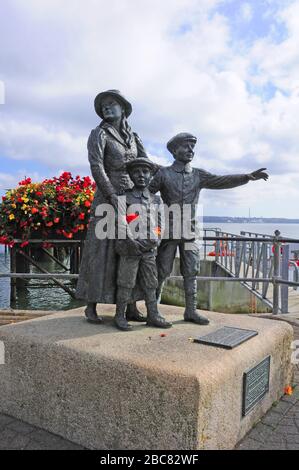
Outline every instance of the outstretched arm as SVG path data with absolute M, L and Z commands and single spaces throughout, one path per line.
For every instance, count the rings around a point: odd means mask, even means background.
M 218 175 L 212 174 L 203 170 L 198 170 L 200 178 L 200 184 L 202 188 L 215 189 L 228 189 L 240 186 L 246 184 L 250 181 L 255 181 L 261 179 L 268 180 L 268 174 L 264 172 L 265 168 L 263 168 L 248 174 L 237 174 L 220 176 Z
M 266 181 L 268 180 L 269 176 L 264 170 L 266 170 L 266 168 L 262 168 L 253 172 L 248 175 L 250 180 L 256 181 L 254 180 L 264 179 Z

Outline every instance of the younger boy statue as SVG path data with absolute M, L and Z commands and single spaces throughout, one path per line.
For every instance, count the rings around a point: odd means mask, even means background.
M 120 256 L 117 280 L 116 314 L 114 318 L 115 324 L 119 330 L 128 331 L 132 329 L 126 318 L 127 305 L 132 301 L 134 289 L 138 282 L 138 287 L 142 289 L 147 309 L 147 325 L 162 328 L 168 328 L 173 325 L 164 319 L 158 311 L 156 293 L 158 286 L 158 277 L 156 263 L 157 248 L 160 242 L 162 201 L 160 197 L 151 193 L 148 188 L 151 179 L 156 166 L 147 158 L 139 158 L 127 163 L 127 169 L 134 184 L 133 188 L 125 192 L 126 208 L 126 220 L 122 226 L 124 230 L 123 239 L 118 236 L 116 243 L 116 251 Z M 133 232 L 130 227 L 134 225 L 137 221 L 138 231 Z

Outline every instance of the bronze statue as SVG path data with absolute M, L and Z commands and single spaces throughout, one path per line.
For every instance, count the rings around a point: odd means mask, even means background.
M 156 263 L 156 253 L 160 240 L 160 235 L 162 231 L 160 214 L 162 202 L 159 196 L 155 196 L 149 192 L 148 187 L 155 165 L 147 158 L 138 158 L 126 164 L 131 178 L 135 186 L 125 192 L 127 211 L 126 239 L 116 240 L 116 250 L 120 256 L 117 281 L 117 293 L 116 314 L 114 320 L 117 327 L 121 330 L 128 331 L 132 328 L 129 324 L 126 317 L 126 310 L 128 303 L 133 296 L 133 292 L 138 279 L 139 286 L 143 292 L 147 310 L 147 325 L 162 328 L 168 328 L 172 325 L 164 319 L 159 312 L 157 306 L 156 291 L 158 287 L 158 277 Z M 139 228 L 134 238 L 130 230 L 130 218 L 138 220 Z M 132 212 L 134 207 L 138 207 L 138 212 Z M 146 230 L 142 233 L 142 223 Z
M 97 188 L 91 210 L 89 226 L 84 248 L 76 294 L 77 298 L 85 300 L 87 304 L 85 314 L 88 321 L 94 323 L 102 323 L 102 318 L 97 315 L 96 303 L 116 303 L 116 290 L 117 256 L 115 249 L 115 240 L 109 239 L 100 240 L 96 237 L 95 228 L 99 218 L 94 215 L 97 206 L 104 203 L 111 203 L 117 210 L 118 196 L 134 186 L 128 175 L 126 166 L 128 162 L 140 157 L 147 158 L 146 152 L 138 135 L 131 130 L 127 120 L 132 111 L 132 107 L 128 100 L 117 90 L 109 90 L 99 94 L 95 99 L 95 111 L 103 121 L 91 132 L 88 142 L 88 156 L 92 175 L 96 183 Z M 134 321 L 147 321 L 137 309 L 136 303 L 128 305 L 127 318 Z
M 174 163 L 168 167 L 161 167 L 152 180 L 149 189 L 154 193 L 160 191 L 163 202 L 168 206 L 178 204 L 183 212 L 184 205 L 191 205 L 191 227 L 195 234 L 195 222 L 196 212 L 195 207 L 198 201 L 200 192 L 202 188 L 215 189 L 223 189 L 232 188 L 260 179 L 268 180 L 268 175 L 264 172 L 265 168 L 260 169 L 249 174 L 219 176 L 191 166 L 191 162 L 194 156 L 194 149 L 198 138 L 188 133 L 179 133 L 168 142 L 167 147 L 175 159 Z M 185 307 L 184 320 L 203 325 L 209 324 L 209 320 L 196 311 L 197 303 L 197 283 L 196 279 L 199 269 L 199 251 L 194 236 L 175 236 L 174 231 L 175 220 L 169 219 L 169 239 L 163 239 L 158 249 L 157 263 L 159 283 L 156 296 L 160 298 L 163 283 L 170 274 L 172 270 L 175 257 L 178 247 L 180 254 L 180 263 L 181 273 L 184 279 L 185 299 Z M 180 223 L 183 220 L 181 216 Z
M 132 111 L 132 106 L 118 90 L 109 90 L 99 94 L 95 99 L 95 111 L 103 121 L 91 132 L 88 142 L 88 156 L 92 174 L 97 186 L 91 210 L 89 226 L 84 248 L 76 294 L 78 299 L 84 299 L 87 303 L 85 314 L 88 322 L 99 324 L 103 319 L 97 315 L 97 303 L 117 304 L 115 323 L 118 328 L 126 331 L 130 329 L 129 321 L 145 322 L 149 325 L 165 328 L 172 326 L 160 314 L 157 308 L 157 299 L 160 295 L 163 283 L 171 273 L 176 252 L 179 247 L 181 270 L 184 281 L 186 307 L 184 315 L 184 320 L 202 324 L 208 324 L 208 320 L 196 311 L 197 297 L 197 283 L 196 278 L 199 268 L 199 254 L 195 235 L 175 234 L 173 229 L 177 221 L 175 217 L 168 220 L 169 236 L 164 237 L 159 247 L 159 240 L 151 240 L 151 230 L 144 236 L 132 238 L 126 225 L 128 236 L 123 240 L 116 240 L 110 237 L 98 238 L 96 231 L 97 223 L 103 221 L 103 217 L 97 215 L 96 208 L 108 203 L 116 212 L 110 217 L 114 222 L 119 210 L 119 196 L 125 196 L 127 200 L 126 209 L 134 202 L 139 201 L 142 210 L 161 200 L 153 194 L 160 190 L 163 202 L 168 208 L 176 203 L 183 214 L 185 204 L 191 208 L 189 219 L 192 229 L 195 228 L 195 207 L 199 198 L 200 190 L 204 188 L 217 189 L 231 188 L 245 184 L 252 180 L 269 179 L 263 168 L 250 174 L 218 176 L 196 168 L 192 168 L 190 164 L 194 156 L 194 149 L 197 139 L 189 133 L 178 134 L 168 142 L 167 147 L 176 160 L 171 166 L 155 168 L 155 176 L 151 179 L 155 166 L 150 162 L 140 139 L 136 133 L 132 132 L 127 120 Z M 148 313 L 147 320 L 137 308 L 136 300 L 145 299 Z M 157 267 L 155 257 L 158 246 Z M 182 217 L 177 218 L 182 226 Z

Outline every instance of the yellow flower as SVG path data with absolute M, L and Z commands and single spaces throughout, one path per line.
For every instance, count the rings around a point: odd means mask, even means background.
M 28 207 L 25 203 L 21 208 L 24 212 Z
M 23 198 L 23 201 L 26 205 L 29 201 L 29 199 L 27 198 Z
M 14 209 L 16 209 L 16 204 L 12 204 L 11 207 Z
M 15 216 L 12 214 L 9 215 L 9 220 L 11 220 L 11 221 L 15 219 Z

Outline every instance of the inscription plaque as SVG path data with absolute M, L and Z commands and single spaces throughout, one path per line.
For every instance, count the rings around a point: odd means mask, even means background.
M 268 393 L 269 389 L 270 365 L 270 355 L 261 362 L 250 370 L 244 373 L 243 378 L 243 393 L 242 416 L 247 415 L 258 402 Z
M 253 337 L 259 333 L 257 331 L 238 328 L 230 327 L 225 326 L 215 331 L 204 336 L 200 337 L 194 339 L 195 342 L 207 345 L 228 349 L 232 349 L 237 346 Z

